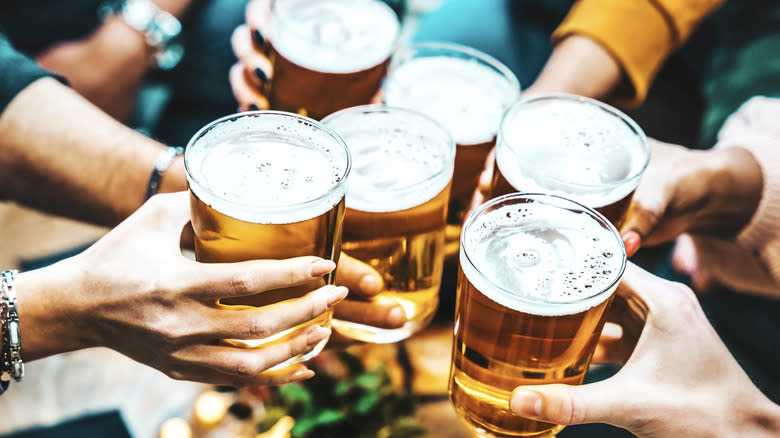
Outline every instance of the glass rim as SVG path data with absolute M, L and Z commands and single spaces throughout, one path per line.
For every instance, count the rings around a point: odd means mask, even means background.
M 317 203 L 325 199 L 346 184 L 351 169 L 352 161 L 350 151 L 343 139 L 332 130 L 316 120 L 298 114 L 274 110 L 256 110 L 236 113 L 222 117 L 211 122 L 199 129 L 191 138 L 185 147 L 184 158 L 185 174 L 189 185 L 196 185 L 198 189 L 231 205 L 251 210 L 255 212 L 270 213 L 284 211 Z M 320 195 L 314 198 L 299 202 L 279 206 L 265 207 L 256 204 L 244 203 L 226 199 L 202 184 L 200 180 L 192 173 L 189 163 L 190 152 L 196 143 L 209 132 L 224 123 L 248 117 L 261 117 L 264 116 L 277 116 L 301 122 L 309 123 L 318 130 L 324 133 L 329 137 L 333 139 L 336 145 L 340 146 L 344 153 L 346 164 L 338 182 Z
M 391 57 L 398 45 L 401 33 L 401 18 L 386 2 L 379 0 L 366 0 L 378 4 L 382 8 L 391 13 L 394 18 L 397 25 L 395 33 L 392 40 L 394 42 L 390 45 L 391 49 L 388 54 L 388 57 Z M 276 7 L 275 7 L 280 0 L 271 0 L 270 6 L 272 23 L 271 24 L 272 28 L 277 18 L 284 21 L 288 21 L 292 19 L 285 16 L 278 11 Z M 294 29 L 292 33 L 300 37 L 304 37 L 301 33 Z M 348 52 L 359 51 L 359 48 L 354 50 L 340 50 L 344 52 Z M 306 41 L 310 40 L 310 38 L 304 38 Z M 308 3 L 311 0 L 307 0 Z M 324 2 L 326 0 L 320 0 Z
M 422 113 L 410 109 L 382 104 L 367 104 L 343 109 L 333 113 L 321 120 L 321 123 L 327 126 L 327 122 L 353 114 L 402 113 L 416 117 L 435 127 L 442 134 L 448 145 L 447 149 L 449 153 L 445 161 L 450 164 L 444 167 L 438 172 L 421 181 L 419 181 L 412 186 L 382 191 L 377 193 L 388 194 L 397 193 L 407 191 L 420 184 L 430 182 L 442 176 L 445 172 L 449 172 L 451 177 L 454 170 L 454 163 L 456 152 L 456 143 L 448 131 L 443 125 L 432 118 Z
M 638 180 L 649 165 L 650 155 L 650 146 L 646 135 L 639 125 L 630 117 L 620 110 L 612 106 L 594 99 L 578 95 L 563 93 L 550 93 L 520 99 L 507 108 L 500 122 L 498 131 L 497 148 L 502 144 L 506 143 L 509 151 L 516 157 L 517 146 L 509 144 L 505 130 L 511 114 L 518 109 L 540 101 L 551 100 L 563 100 L 592 105 L 616 117 L 621 121 L 627 124 L 640 140 L 644 152 L 643 156 L 644 162 L 642 166 L 633 173 L 615 182 L 596 184 L 578 183 L 555 177 L 542 175 L 543 178 L 571 187 L 593 188 L 617 187 L 633 180 Z
M 427 49 L 444 51 L 468 56 L 485 64 L 497 72 L 509 82 L 517 97 L 521 91 L 521 85 L 515 74 L 503 63 L 494 57 L 484 52 L 469 46 L 452 42 L 431 40 L 433 41 L 429 41 L 415 42 L 401 47 L 392 55 L 387 77 L 389 79 L 395 69 L 400 68 L 401 60 L 405 58 L 404 54 L 413 56 L 416 52 Z
M 573 307 L 581 303 L 591 301 L 613 290 L 621 280 L 625 272 L 628 263 L 626 251 L 619 232 L 609 220 L 597 211 L 573 200 L 557 195 L 545 193 L 532 193 L 514 192 L 494 198 L 475 209 L 467 218 L 462 228 L 460 239 L 461 256 L 460 263 L 468 263 L 470 268 L 483 280 L 489 284 L 502 295 L 509 297 L 513 300 L 532 304 L 547 304 L 564 307 Z M 556 207 L 565 208 L 562 204 L 569 204 L 569 207 L 574 207 L 580 209 L 608 230 L 619 243 L 620 252 L 622 256 L 621 266 L 613 281 L 603 288 L 591 295 L 572 301 L 561 302 L 538 299 L 530 299 L 517 295 L 496 283 L 479 270 L 473 262 L 468 252 L 466 241 L 466 236 L 474 221 L 492 207 L 519 199 L 536 200 L 552 199 L 559 204 L 552 204 Z M 486 293 L 482 292 L 486 297 L 490 298 Z

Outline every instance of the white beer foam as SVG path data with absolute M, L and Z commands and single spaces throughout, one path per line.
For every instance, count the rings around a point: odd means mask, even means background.
M 423 204 L 438 195 L 447 185 L 452 177 L 453 167 L 454 146 L 449 136 L 442 128 L 420 116 L 409 113 L 389 113 L 354 114 L 357 120 L 351 116 L 350 109 L 322 121 L 325 125 L 337 132 L 347 143 L 353 160 L 346 197 L 346 206 L 352 209 L 368 212 L 392 212 L 404 210 Z
M 275 12 L 274 19 L 283 23 L 273 22 L 271 28 L 271 42 L 278 52 L 293 63 L 311 70 L 329 73 L 351 73 L 365 70 L 375 66 L 388 59 L 395 46 L 400 27 L 397 16 L 386 4 L 377 0 L 283 0 L 274 3 Z
M 503 123 L 498 142 L 497 159 L 501 172 L 510 184 L 520 191 L 551 193 L 571 199 L 593 208 L 598 208 L 617 202 L 633 191 L 638 182 L 637 176 L 645 165 L 647 155 L 644 140 L 616 115 L 607 112 L 592 103 L 554 100 L 526 105 L 521 104 L 509 112 Z
M 334 190 L 344 176 L 347 159 L 342 147 L 332 138 L 309 123 L 301 123 L 249 116 L 218 125 L 209 131 L 187 150 L 188 171 L 198 179 L 190 182 L 190 188 L 199 199 L 223 214 L 251 223 L 281 224 L 298 222 L 316 217 L 328 211 L 341 200 L 345 193 L 345 184 Z
M 535 315 L 554 316 L 580 313 L 601 303 L 609 297 L 622 270 L 624 251 L 621 241 L 609 230 L 604 228 L 585 212 L 577 212 L 547 204 L 535 203 L 508 205 L 478 216 L 465 231 L 464 244 L 461 248 L 461 266 L 469 281 L 487 297 L 508 308 Z
M 493 69 L 474 60 L 444 56 L 414 58 L 394 68 L 390 73 L 383 88 L 385 102 L 390 105 L 410 108 L 434 118 L 447 128 L 457 143 L 463 145 L 475 144 L 491 141 L 496 135 L 504 111 L 517 99 L 519 92 L 515 85 Z

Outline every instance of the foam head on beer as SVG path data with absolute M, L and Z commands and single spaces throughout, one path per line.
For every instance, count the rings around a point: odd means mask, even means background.
M 406 210 L 421 204 L 435 197 L 449 184 L 452 174 L 452 165 L 454 146 L 445 129 L 428 118 L 406 110 L 378 105 L 368 105 L 337 113 L 322 122 L 335 131 L 347 141 L 353 160 L 346 200 L 347 207 L 356 210 L 379 213 Z
M 250 115 L 236 118 L 217 124 L 200 136 L 195 144 L 188 148 L 186 160 L 190 179 L 190 188 L 196 196 L 216 210 L 241 220 L 254 223 L 292 223 L 316 217 L 329 210 L 344 197 L 344 180 L 350 161 L 345 157 L 346 149 L 337 147 L 333 135 L 316 127 L 314 123 L 300 119 L 291 123 L 280 113 L 280 117 L 269 117 L 267 112 L 261 117 Z
M 286 58 L 298 65 L 314 71 L 330 73 L 349 73 L 361 71 L 379 64 L 388 58 L 395 46 L 400 26 L 394 11 L 381 1 L 371 0 L 286 0 L 273 2 L 274 24 L 271 28 L 271 40 L 275 49 Z
M 567 209 L 564 204 L 570 202 L 561 198 L 547 196 L 543 202 L 508 204 L 479 215 L 466 227 L 462 239 L 461 267 L 471 283 L 486 296 L 504 307 L 534 315 L 553 316 L 579 313 L 599 304 L 612 295 L 606 292 L 612 289 L 622 274 L 625 262 L 624 250 L 615 230 L 605 220 L 601 223 L 586 209 Z M 471 263 L 464 263 L 464 256 Z
M 537 98 L 519 102 L 508 111 L 502 122 L 498 141 L 497 160 L 501 174 L 518 191 L 551 193 L 573 199 L 592 208 L 598 208 L 622 200 L 635 189 L 637 182 L 648 161 L 648 146 L 643 132 L 632 120 L 617 110 L 592 100 L 573 96 L 562 95 Z
M 479 144 L 490 141 L 495 137 L 501 117 L 506 109 L 519 95 L 519 86 L 515 77 L 506 67 L 486 55 L 466 47 L 448 44 L 424 43 L 395 55 L 391 64 L 391 70 L 383 89 L 385 103 L 410 108 L 434 118 L 445 126 L 459 145 Z M 415 51 L 435 50 L 441 48 L 441 54 L 413 57 Z

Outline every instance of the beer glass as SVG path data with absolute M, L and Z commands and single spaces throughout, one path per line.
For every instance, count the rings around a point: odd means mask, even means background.
M 293 114 L 273 111 L 257 111 L 231 115 L 215 121 L 201 129 L 188 143 L 185 153 L 186 174 L 190 191 L 196 260 L 209 263 L 236 262 L 257 259 L 283 259 L 301 256 L 316 256 L 337 262 L 339 257 L 344 209 L 345 183 L 350 170 L 351 160 L 347 147 L 338 135 L 314 120 Z M 250 297 L 222 299 L 222 304 L 234 305 L 267 306 L 300 297 L 315 289 L 332 283 L 332 274 L 300 286 L 269 291 Z M 231 340 L 227 342 L 247 347 L 264 347 L 289 340 L 310 325 L 330 326 L 332 314 L 328 312 L 304 324 L 267 338 L 256 340 Z M 276 367 L 281 368 L 306 360 L 320 352 L 327 340 L 323 341 L 310 350 Z
M 519 101 L 508 110 L 501 123 L 496 151 L 496 165 L 491 188 L 493 197 L 517 191 L 552 193 L 575 200 L 602 213 L 619 229 L 624 223 L 631 200 L 640 178 L 649 161 L 650 151 L 645 134 L 637 124 L 622 112 L 610 106 L 592 99 L 573 95 L 558 94 L 542 96 Z
M 491 200 L 472 213 L 465 223 L 462 235 L 454 336 L 449 385 L 449 396 L 456 410 L 482 437 L 552 437 L 564 427 L 511 415 L 508 404 L 511 392 L 517 386 L 555 383 L 582 384 L 605 321 L 606 312 L 626 265 L 625 253 L 618 231 L 601 214 L 572 201 L 552 195 L 514 193 Z
M 397 52 L 392 59 L 389 72 L 382 91 L 384 102 L 389 105 L 409 108 L 430 116 L 444 125 L 449 131 L 457 145 L 449 218 L 449 223 L 460 226 L 469 207 L 487 156 L 495 144 L 496 136 L 501 118 L 505 111 L 519 96 L 520 86 L 514 74 L 503 64 L 486 54 L 469 47 L 448 43 L 428 42 L 413 45 Z
M 336 319 L 332 324 L 339 333 L 361 341 L 379 343 L 396 342 L 427 326 L 436 311 L 444 257 L 444 235 L 455 151 L 455 146 L 446 129 L 426 116 L 409 110 L 378 105 L 368 105 L 339 111 L 323 120 L 323 124 L 332 129 L 344 139 L 352 154 L 354 166 L 348 185 L 342 249 L 348 254 L 372 266 L 383 277 L 385 289 L 374 300 L 398 304 L 405 313 L 408 322 L 400 329 L 382 329 Z
M 270 31 L 266 49 L 273 68 L 273 77 L 263 87 L 272 109 L 295 112 L 318 119 L 343 108 L 369 103 L 380 87 L 381 81 L 386 74 L 390 56 L 396 46 L 400 25 L 395 12 L 380 0 L 275 0 L 272 4 Z

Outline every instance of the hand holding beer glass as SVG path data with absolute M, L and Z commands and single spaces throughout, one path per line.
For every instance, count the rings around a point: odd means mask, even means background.
M 400 24 L 395 12 L 380 0 L 254 0 L 247 8 L 247 25 L 237 29 L 233 37 L 233 48 L 240 61 L 231 71 L 230 78 L 234 93 L 243 109 L 250 109 L 250 105 L 293 112 L 319 119 L 338 110 L 362 104 L 368 104 L 377 93 L 387 70 L 390 56 L 396 46 Z
M 212 263 L 235 262 L 256 259 L 284 259 L 302 256 L 315 256 L 339 262 L 346 182 L 351 163 L 349 152 L 341 138 L 314 120 L 283 112 L 251 112 L 227 116 L 204 127 L 190 140 L 185 153 L 185 163 L 191 198 L 192 221 L 195 237 L 195 250 L 198 261 Z M 223 300 L 222 305 L 251 306 L 269 306 L 301 297 L 316 289 L 333 282 L 332 273 L 297 286 L 271 290 L 255 296 Z M 229 341 L 235 344 L 250 347 L 265 347 L 286 341 L 311 325 L 330 326 L 332 311 L 328 311 L 297 327 L 254 341 Z M 323 341 L 277 367 L 282 368 L 311 358 L 323 348 L 328 339 Z
M 426 327 L 433 317 L 438 305 L 438 296 L 444 258 L 444 235 L 455 151 L 454 143 L 445 128 L 426 116 L 409 110 L 378 105 L 367 105 L 342 110 L 324 119 L 322 123 L 342 137 L 351 150 L 353 167 L 348 185 L 342 250 L 376 269 L 382 275 L 385 289 L 372 299 L 376 302 L 399 305 L 403 309 L 407 321 L 404 326 L 396 329 L 384 329 L 337 319 L 333 321 L 334 328 L 342 335 L 367 342 L 386 343 L 399 341 Z
M 645 134 L 635 122 L 618 110 L 600 102 L 579 96 L 560 94 L 539 96 L 517 102 L 506 112 L 500 126 L 491 191 L 491 198 L 516 191 L 550 193 L 569 198 L 596 210 L 609 219 L 619 230 L 625 221 L 632 196 L 649 161 L 650 150 Z
M 575 202 L 552 195 L 514 193 L 491 200 L 473 212 L 465 222 L 461 238 L 459 276 L 449 393 L 456 410 L 482 437 L 553 437 L 563 426 L 515 416 L 509 410 L 510 394 L 517 386 L 562 383 L 578 385 L 582 383 L 599 339 L 607 309 L 626 265 L 625 251 L 617 230 L 600 214 Z

